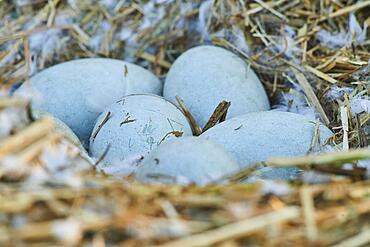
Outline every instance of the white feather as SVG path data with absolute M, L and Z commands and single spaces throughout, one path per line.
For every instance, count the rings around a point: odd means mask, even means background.
M 198 21 L 199 19 L 198 25 L 198 29 L 205 41 L 209 41 L 211 37 L 210 38 L 210 33 L 209 33 L 207 24 L 210 17 L 211 9 L 213 4 L 213 0 L 207 0 L 202 3 L 199 8 Z
M 353 12 L 349 16 L 348 27 L 348 31 L 343 31 L 335 33 L 331 33 L 323 29 L 318 32 L 316 36 L 322 44 L 328 47 L 333 48 L 338 48 L 350 45 L 352 42 L 356 45 L 364 43 L 366 40 L 367 26 L 365 23 L 362 29 Z
M 51 230 L 55 237 L 64 243 L 68 245 L 76 245 L 82 237 L 83 230 L 82 227 L 81 223 L 77 220 L 72 218 L 67 218 L 69 219 L 55 221 L 52 225 Z
M 108 166 L 100 166 L 98 167 L 106 173 L 106 174 L 120 176 L 127 176 L 135 172 L 139 163 L 143 158 L 143 156 L 139 154 L 138 154 L 127 158 L 126 159 L 122 161 L 118 161 L 114 162 Z

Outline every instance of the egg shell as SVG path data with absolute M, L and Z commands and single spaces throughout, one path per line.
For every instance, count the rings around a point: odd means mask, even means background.
M 264 161 L 269 158 L 279 156 L 303 156 L 309 151 L 311 143 L 313 139 L 315 130 L 315 123 L 301 115 L 287 112 L 271 111 L 265 111 L 267 112 L 251 113 L 225 121 L 204 132 L 200 137 L 213 141 L 223 146 L 236 157 L 240 166 L 245 167 L 249 166 L 257 162 Z M 333 134 L 328 128 L 321 124 L 319 127 L 320 143 L 322 144 Z
M 176 94 L 180 97 L 193 115 L 195 119 L 200 126 L 204 126 L 219 103 L 224 100 L 232 102 L 228 112 L 228 118 L 230 118 L 250 112 L 254 112 L 268 110 L 270 107 L 267 95 L 260 81 L 252 69 L 240 58 L 231 52 L 219 47 L 211 46 L 198 46 L 187 51 L 178 58 L 171 67 L 166 78 L 163 91 L 163 96 L 173 102 L 176 102 Z
M 133 64 L 118 60 L 99 58 L 73 60 L 59 64 L 44 70 L 32 77 L 29 82 L 24 84 L 18 91 L 26 90 L 28 85 L 41 94 L 42 98 L 41 102 L 33 100 L 33 108 L 39 108 L 50 113 L 67 124 L 85 144 L 87 143 L 96 119 L 103 110 L 112 103 L 126 95 L 136 93 L 146 93 L 161 94 L 162 90 L 162 83 L 150 72 L 145 69 Z
M 60 133 L 72 143 L 77 147 L 78 147 L 81 152 L 87 155 L 87 151 L 86 151 L 78 137 L 76 135 L 64 122 L 50 114 L 42 111 L 38 109 L 33 111 L 32 112 L 32 117 L 36 119 L 38 119 L 44 117 L 48 117 L 52 119 L 54 121 L 55 125 L 55 132 Z
M 186 118 L 183 114 L 175 105 L 161 97 L 155 95 L 139 94 L 127 96 L 107 108 L 107 110 L 100 115 L 95 125 L 94 130 L 90 139 L 90 152 L 93 157 L 100 157 L 110 144 L 110 148 L 103 161 L 106 164 L 121 161 L 139 155 L 146 155 L 150 150 L 154 149 L 162 142 L 175 136 L 174 131 L 180 131 L 183 136 L 192 135 L 192 130 Z M 106 117 L 109 111 L 111 116 L 96 134 L 98 128 Z
M 207 183 L 215 181 L 238 170 L 239 166 L 234 157 L 221 146 L 205 139 L 201 139 L 197 137 L 184 137 L 170 140 L 162 144 L 156 149 L 151 152 L 139 165 L 136 174 L 136 178 L 140 181 L 148 183 L 152 182 L 169 183 L 175 183 L 181 181 L 185 181 L 203 185 Z

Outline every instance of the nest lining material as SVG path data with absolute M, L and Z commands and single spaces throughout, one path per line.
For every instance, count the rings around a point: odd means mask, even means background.
M 0 245 L 30 244 L 97 245 L 121 244 L 127 246 L 159 245 L 170 246 L 221 246 L 270 245 L 361 246 L 369 243 L 369 197 L 370 185 L 368 181 L 370 153 L 367 148 L 369 137 L 369 42 L 367 28 L 370 24 L 369 1 L 211 1 L 96 1 L 4 1 L 0 2 L 0 54 L 0 80 L 1 84 L 0 115 Z M 268 160 L 267 165 L 282 167 L 295 165 L 312 173 L 315 178 L 307 180 L 325 184 L 310 185 L 304 180 L 290 184 L 271 181 L 259 181 L 254 184 L 209 185 L 205 187 L 142 185 L 126 179 L 109 177 L 91 167 L 92 161 L 55 130 L 53 121 L 47 118 L 34 121 L 29 117 L 27 100 L 5 96 L 30 76 L 49 66 L 79 57 L 109 57 L 128 60 L 148 68 L 160 77 L 164 77 L 175 58 L 189 47 L 210 43 L 227 48 L 246 60 L 258 74 L 277 109 L 303 114 L 314 119 L 318 118 L 336 132 L 333 138 L 334 149 L 342 151 L 322 155 Z M 249 175 L 252 170 L 245 170 L 227 179 L 235 182 Z M 327 174 L 321 180 L 318 172 Z

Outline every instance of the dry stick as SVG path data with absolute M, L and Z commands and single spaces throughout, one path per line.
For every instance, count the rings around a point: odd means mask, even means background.
M 344 151 L 348 151 L 349 149 L 348 132 L 349 132 L 348 121 L 347 111 L 346 107 L 342 106 L 340 107 L 341 123 L 342 121 L 343 136 L 343 149 Z
M 308 154 L 312 152 L 315 147 L 316 143 L 320 144 L 320 123 L 318 119 L 317 118 L 315 125 L 314 135 L 311 141 L 310 147 L 306 154 Z
M 230 108 L 231 103 L 226 101 L 221 101 L 216 108 L 208 121 L 204 127 L 202 131 L 204 132 L 209 129 L 216 125 L 218 121 L 224 121 L 226 118 L 227 113 L 229 106 Z
M 26 35 L 23 39 L 24 53 L 24 57 L 26 68 L 25 76 L 27 77 L 30 73 L 31 66 L 30 63 L 31 54 L 30 49 L 29 40 L 27 36 Z
M 34 223 L 30 223 L 18 228 L 14 229 L 10 229 L 9 234 L 8 232 L 10 238 L 25 240 L 32 240 L 49 239 L 56 236 L 54 229 L 58 228 L 59 224 L 65 222 L 65 220 L 52 220 L 50 221 L 38 222 Z M 83 216 L 75 217 L 76 221 L 80 223 L 81 229 L 83 231 L 91 231 L 95 230 L 96 231 L 108 226 L 111 222 L 107 219 L 102 217 L 95 217 L 89 218 L 88 216 L 82 215 Z
M 301 86 L 302 86 L 305 93 L 308 99 L 311 103 L 313 105 L 314 105 L 316 109 L 319 113 L 322 119 L 326 125 L 329 125 L 330 122 L 325 112 L 320 103 L 313 90 L 311 86 L 305 77 L 304 74 L 300 72 L 296 69 L 292 67 L 293 68 L 291 68 L 296 78 Z
M 302 63 L 305 63 L 307 59 L 307 54 L 308 40 L 310 39 L 308 36 L 306 39 L 305 37 L 301 45 L 302 53 Z M 303 24 L 305 25 L 299 30 L 302 34 L 303 35 L 307 35 L 307 24 Z
M 310 72 L 314 74 L 318 77 L 333 84 L 335 84 L 339 82 L 335 79 L 329 76 L 315 68 L 312 67 L 308 65 L 303 66 Z
M 223 113 L 225 114 L 222 114 L 219 120 L 219 123 L 224 122 L 226 120 L 228 109 L 225 109 L 227 110 Z M 229 109 L 229 107 L 231 104 L 231 102 L 228 107 Z
M 32 124 L 26 128 L 22 130 L 16 134 L 0 141 L 0 158 L 4 157 L 12 152 L 20 150 L 44 136 L 53 130 L 55 123 L 51 118 L 46 117 Z
M 193 134 L 196 136 L 199 136 L 202 132 L 202 130 L 196 122 L 196 121 L 189 110 L 187 108 L 182 100 L 179 96 L 176 96 L 176 99 L 185 116 L 186 116 L 189 121 L 191 126 L 193 130 Z
M 257 7 L 246 11 L 242 14 L 245 16 L 251 15 L 259 12 L 263 10 L 264 9 L 266 8 L 264 7 L 260 4 L 261 5 Z M 283 3 L 287 1 L 288 0 L 280 0 L 278 1 L 273 1 L 266 3 L 265 2 L 265 6 L 268 6 L 270 8 L 281 5 Z
M 364 131 L 362 126 L 361 125 L 360 114 L 356 114 L 356 122 L 358 131 L 360 147 L 365 147 L 369 145 L 366 137 L 365 131 Z
M 146 52 L 141 52 L 137 54 L 138 57 L 148 61 L 152 63 L 156 63 L 162 67 L 168 69 L 171 67 L 171 63 L 163 59 L 159 59 L 157 60 L 155 56 Z
M 315 214 L 314 203 L 312 195 L 312 192 L 310 187 L 303 187 L 300 192 L 302 207 L 304 218 L 306 230 L 306 235 L 308 239 L 308 240 L 313 241 L 317 239 L 318 235 L 318 233 L 315 221 Z
M 293 206 L 291 207 L 286 207 L 280 210 L 272 212 L 257 216 L 234 223 L 212 230 L 206 232 L 185 237 L 181 239 L 172 241 L 165 244 L 161 245 L 161 247 L 184 247 L 182 246 L 192 247 L 209 246 L 219 242 L 224 241 L 230 239 L 242 237 L 249 235 L 257 231 L 269 226 L 286 221 L 298 218 L 300 215 L 300 211 L 298 207 Z
M 352 130 L 354 129 L 354 125 L 352 120 L 353 116 L 351 111 L 351 107 L 348 96 L 347 94 L 344 94 L 344 102 L 346 106 L 347 114 L 348 117 L 347 118 L 349 126 L 349 129 Z
M 316 171 L 323 173 L 325 173 L 343 176 L 347 176 L 353 180 L 358 181 L 356 180 L 361 180 L 365 179 L 366 172 L 366 168 L 362 168 L 356 167 L 355 166 L 353 170 L 343 169 L 338 167 L 326 166 L 317 166 L 315 165 L 311 167 Z
M 253 0 L 262 6 L 264 8 L 269 11 L 273 14 L 282 19 L 286 22 L 288 22 L 289 21 L 287 17 L 282 14 L 274 9 L 270 6 L 261 0 Z
M 345 152 L 339 152 L 326 154 L 316 155 L 312 155 L 300 157 L 294 157 L 290 158 L 282 157 L 277 157 L 269 159 L 265 162 L 267 165 L 272 166 L 279 167 L 300 166 L 304 167 L 310 165 L 323 165 L 336 163 L 341 164 L 355 161 L 362 160 L 370 159 L 370 150 L 366 148 L 362 148 L 360 149 L 352 150 Z
M 367 1 L 359 2 L 353 5 L 351 5 L 347 7 L 342 8 L 339 10 L 335 12 L 330 14 L 327 16 L 321 17 L 319 21 L 324 21 L 324 20 L 340 16 L 348 13 L 353 12 L 360 9 L 365 7 L 370 6 L 370 1 L 368 0 Z
M 242 180 L 247 178 L 260 167 L 264 166 L 263 165 L 262 161 L 261 163 L 257 163 L 241 169 L 234 173 L 226 175 L 219 180 L 219 182 L 225 181 L 234 182 L 242 181 Z

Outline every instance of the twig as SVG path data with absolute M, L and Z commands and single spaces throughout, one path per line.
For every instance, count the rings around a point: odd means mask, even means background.
M 156 57 L 155 56 L 150 54 L 146 52 L 141 52 L 137 54 L 137 56 L 148 61 L 152 63 L 157 64 L 164 68 L 169 69 L 171 67 L 171 63 L 165 60 L 161 59 L 156 59 Z
M 216 108 L 208 121 L 204 127 L 202 131 L 204 132 L 209 129 L 216 125 L 218 121 L 225 120 L 226 118 L 227 112 L 231 104 L 232 103 L 225 101 L 221 101 Z
M 345 152 L 339 152 L 326 154 L 316 155 L 305 156 L 301 157 L 285 158 L 273 158 L 266 160 L 266 164 L 270 166 L 281 167 L 287 167 L 295 165 L 296 166 L 301 166 L 303 167 L 309 165 L 313 165 L 340 164 L 362 160 L 370 159 L 370 150 L 366 148 L 352 150 Z
M 292 70 L 295 75 L 296 78 L 301 86 L 302 86 L 305 93 L 308 99 L 311 103 L 311 104 L 315 106 L 316 110 L 318 111 L 320 115 L 322 120 L 324 121 L 325 125 L 329 125 L 331 123 L 330 122 L 325 112 L 320 103 L 311 86 L 305 77 L 303 73 L 299 72 L 299 71 L 292 67 Z
M 202 130 L 196 122 L 196 121 L 189 110 L 187 108 L 182 100 L 179 96 L 176 96 L 176 99 L 185 116 L 186 116 L 189 121 L 192 128 L 193 132 L 194 135 L 199 136 L 202 132 Z
M 308 151 L 307 150 L 307 154 L 311 153 L 314 150 L 316 143 L 320 144 L 320 123 L 318 119 L 317 118 L 315 125 L 314 135 L 311 141 L 310 147 Z
M 267 213 L 263 215 L 257 216 L 238 222 L 227 225 L 214 230 L 211 230 L 203 233 L 197 234 L 190 236 L 161 245 L 161 247 L 184 247 L 182 246 L 192 247 L 209 246 L 219 242 L 227 240 L 232 238 L 236 238 L 248 235 L 259 230 L 272 225 L 297 218 L 300 214 L 300 211 L 298 207 L 293 206 L 291 207 L 286 207 L 280 210 L 273 212 Z
M 343 136 L 343 149 L 344 151 L 348 151 L 349 150 L 348 133 L 349 130 L 348 125 L 348 119 L 346 107 L 342 106 L 340 107 L 341 123 L 342 121 Z
M 323 21 L 327 19 L 334 18 L 348 13 L 353 12 L 360 9 L 365 7 L 370 6 L 370 1 L 366 0 L 368 1 L 358 2 L 356 4 L 352 5 L 342 8 L 339 10 L 327 16 L 321 17 L 319 21 Z
M 50 118 L 46 117 L 32 124 L 18 133 L 14 135 L 0 141 L 0 158 L 1 158 L 15 151 L 23 148 L 34 142 L 51 131 L 54 127 L 54 121 Z
M 220 179 L 220 182 L 225 181 L 234 182 L 238 182 L 244 179 L 245 179 L 260 167 L 264 165 L 261 163 L 257 163 L 242 169 L 232 174 L 230 174 Z
M 306 230 L 306 232 L 308 240 L 313 241 L 317 239 L 318 235 L 318 233 L 315 221 L 315 212 L 314 205 L 311 188 L 306 186 L 302 188 L 300 192 L 302 207 L 304 218 Z
M 261 5 L 257 7 L 246 11 L 242 14 L 245 16 L 251 15 L 259 12 L 263 10 L 264 9 L 266 8 L 264 7 L 260 4 Z M 268 6 L 270 8 L 281 5 L 283 3 L 287 1 L 288 0 L 280 0 L 278 1 L 273 1 L 266 3 L 265 2 L 265 6 Z
M 351 109 L 351 105 L 347 94 L 344 94 L 344 102 L 346 106 L 347 114 L 347 119 L 348 123 L 347 123 L 349 126 L 349 130 L 353 130 L 354 126 L 352 119 L 353 117 Z
M 337 80 L 329 76 L 315 68 L 312 67 L 308 65 L 303 66 L 310 72 L 314 74 L 318 77 L 333 84 L 337 84 L 338 82 Z
M 29 162 L 40 153 L 45 146 L 53 142 L 54 142 L 63 137 L 64 136 L 60 133 L 51 133 L 38 141 L 34 143 L 29 147 L 25 149 L 21 152 L 20 151 L 19 156 L 23 161 L 28 162 Z
M 286 22 L 288 22 L 289 21 L 286 16 L 285 16 L 279 12 L 274 9 L 270 6 L 261 0 L 253 0 L 256 2 L 261 5 L 261 6 L 269 11 L 273 14 L 280 18 Z

